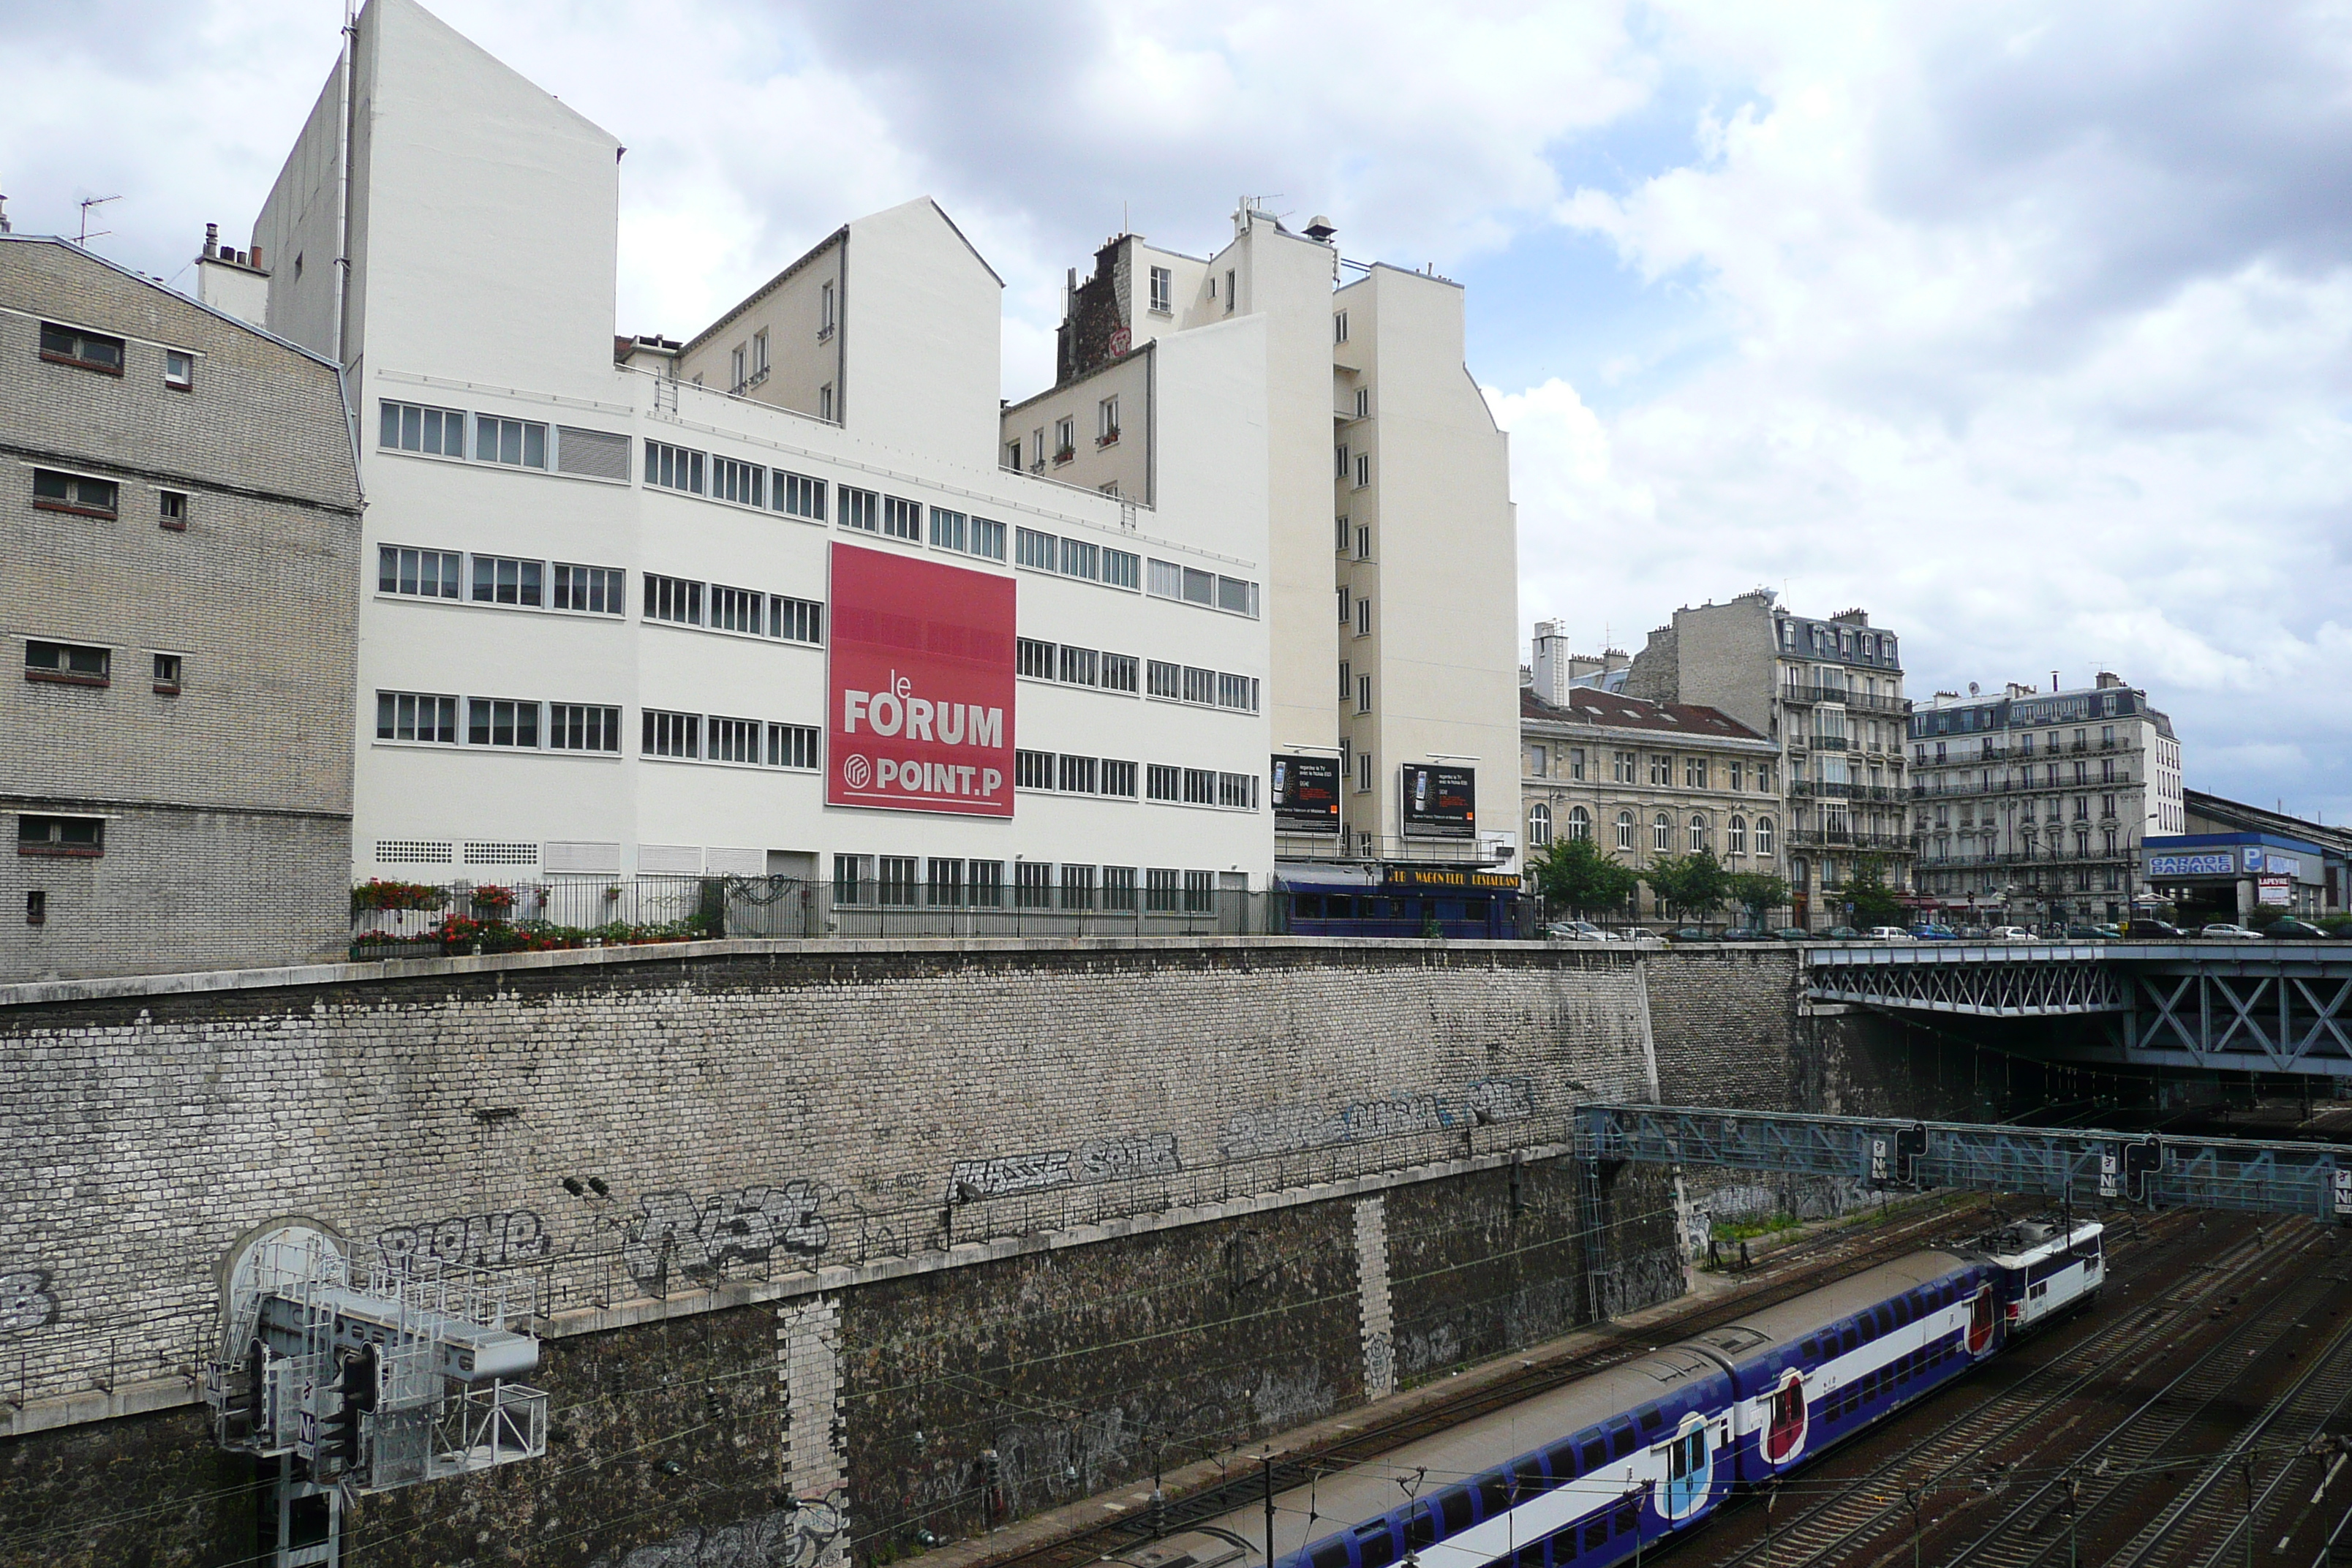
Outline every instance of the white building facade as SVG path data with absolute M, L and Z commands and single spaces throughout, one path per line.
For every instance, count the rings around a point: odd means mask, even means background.
M 1001 283 L 938 206 L 921 199 L 850 224 L 687 344 L 613 336 L 620 143 L 406 0 L 372 0 L 339 67 L 257 223 L 254 241 L 272 260 L 267 324 L 348 367 L 367 500 L 356 721 L 356 874 L 426 880 L 624 879 L 638 874 L 783 875 L 831 888 L 834 903 L 1205 911 L 1215 890 L 1263 886 L 1270 868 L 1266 463 L 1261 331 L 1245 331 L 1196 374 L 1186 427 L 1168 432 L 1151 505 L 1003 468 L 996 460 Z

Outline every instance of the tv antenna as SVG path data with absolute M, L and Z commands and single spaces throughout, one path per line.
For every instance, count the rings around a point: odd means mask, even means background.
M 80 202 L 80 231 L 77 244 L 86 247 L 89 238 L 102 237 L 111 235 L 111 231 L 101 230 L 93 236 L 88 229 L 91 210 L 95 207 L 121 199 L 121 194 L 109 196 L 85 199 Z

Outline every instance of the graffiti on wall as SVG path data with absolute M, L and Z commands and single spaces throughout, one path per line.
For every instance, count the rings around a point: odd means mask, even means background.
M 845 1494 L 837 1490 L 822 1500 L 809 1500 L 752 1518 L 711 1527 L 690 1527 L 658 1542 L 638 1547 L 616 1556 L 609 1552 L 593 1559 L 589 1568 L 816 1568 L 845 1530 Z
M 55 1321 L 58 1312 L 58 1299 L 49 1288 L 52 1276 L 43 1270 L 30 1269 L 0 1273 L 0 1334 L 20 1333 L 45 1327 Z
M 386 1227 L 377 1237 L 378 1247 L 392 1262 L 429 1259 L 450 1266 L 495 1268 L 542 1259 L 551 1252 L 551 1240 L 540 1215 L 527 1209 L 509 1212 L 452 1216 L 430 1223 Z
M 992 1197 L 1085 1183 L 1096 1183 L 1178 1173 L 1181 1167 L 1173 1133 L 1118 1134 L 1089 1140 L 1070 1150 L 958 1162 L 951 1170 L 950 1182 L 959 1196 Z
M 1472 1082 L 1464 1092 L 1464 1110 L 1475 1120 L 1487 1122 L 1531 1119 L 1535 1110 L 1531 1081 L 1524 1079 L 1487 1079 Z
M 754 1186 L 719 1191 L 698 1202 L 686 1192 L 650 1193 L 639 1198 L 641 1215 L 625 1232 L 622 1250 L 625 1266 L 640 1285 L 656 1286 L 672 1268 L 692 1276 L 715 1272 L 732 1262 L 761 1263 L 779 1254 L 813 1258 L 825 1251 L 828 1229 L 819 1214 L 820 1199 L 812 1183 L 795 1182 L 782 1186 Z
M 1220 1139 L 1220 1152 L 1228 1160 L 1282 1154 L 1406 1135 L 1441 1131 L 1464 1125 L 1522 1120 L 1534 1116 L 1533 1085 L 1526 1079 L 1485 1079 L 1469 1083 L 1456 1102 L 1431 1093 L 1334 1106 L 1304 1104 L 1234 1112 Z

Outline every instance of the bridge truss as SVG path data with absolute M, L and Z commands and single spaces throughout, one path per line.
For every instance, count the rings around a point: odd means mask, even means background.
M 2108 1131 L 1881 1120 L 1746 1110 L 1603 1103 L 1578 1108 L 1578 1151 L 1589 1161 L 1711 1165 L 1769 1173 L 1850 1178 L 1882 1187 L 1938 1187 L 2041 1195 L 2085 1206 L 2121 1202 L 2149 1207 L 2196 1207 L 2352 1220 L 2352 1150 L 2315 1143 L 2142 1135 Z

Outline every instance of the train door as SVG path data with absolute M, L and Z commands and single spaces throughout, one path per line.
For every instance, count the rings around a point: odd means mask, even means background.
M 1991 1346 L 1996 1321 L 1993 1287 L 1989 1281 L 1980 1285 L 1971 1300 L 1966 1340 L 1968 1352 L 1972 1356 L 1983 1354 Z
M 1807 1406 L 1801 1371 L 1792 1368 L 1786 1371 L 1769 1396 L 1762 1447 L 1765 1458 L 1775 1468 L 1791 1462 L 1802 1448 L 1807 1428 Z
M 1666 1446 L 1665 1483 L 1660 1510 L 1670 1522 L 1685 1521 L 1704 1507 L 1710 1494 L 1712 1482 L 1712 1458 L 1708 1445 L 1709 1429 L 1704 1417 L 1696 1414 L 1686 1416 L 1682 1431 Z

